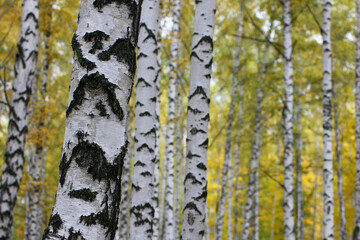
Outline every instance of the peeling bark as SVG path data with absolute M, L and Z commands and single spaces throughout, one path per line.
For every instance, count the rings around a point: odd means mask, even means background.
M 22 7 L 22 20 L 20 30 L 20 36 L 14 69 L 15 73 L 15 77 L 13 85 L 12 98 L 9 121 L 7 142 L 4 159 L 4 165 L 0 185 L 0 240 L 13 239 L 14 210 L 16 200 L 23 173 L 25 144 L 26 140 L 28 119 L 28 104 L 30 100 L 32 85 L 35 81 L 35 74 L 38 56 L 38 21 L 39 17 L 38 0 L 24 0 Z
M 83 0 L 80 11 L 78 29 L 72 40 L 72 45 L 74 52 L 74 64 L 70 86 L 69 102 L 62 157 L 60 165 L 60 179 L 54 207 L 47 227 L 42 239 L 98 239 L 111 240 L 115 238 L 118 221 L 121 187 L 121 179 L 123 163 L 128 147 L 126 128 L 126 122 L 128 114 L 128 103 L 131 93 L 134 74 L 136 66 L 135 44 L 137 36 L 135 19 L 138 15 L 138 4 L 134 1 L 122 2 L 94 0 L 96 1 Z

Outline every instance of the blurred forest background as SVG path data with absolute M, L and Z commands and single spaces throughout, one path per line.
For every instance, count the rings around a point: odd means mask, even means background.
M 223 239 L 234 239 L 241 234 L 248 184 L 254 134 L 257 93 L 258 87 L 264 91 L 260 132 L 262 140 L 259 161 L 259 239 L 283 239 L 284 230 L 283 217 L 283 142 L 284 136 L 282 114 L 284 103 L 283 14 L 283 8 L 280 0 L 258 0 L 252 1 L 224 0 L 217 2 L 217 7 L 214 38 L 214 54 L 211 92 L 208 159 L 208 228 L 213 240 L 220 207 L 221 175 L 225 152 L 226 134 L 231 96 L 233 68 L 233 56 L 237 46 L 239 18 L 243 15 L 243 30 L 241 34 L 240 65 L 235 103 L 231 141 L 232 158 L 229 170 L 229 182 L 226 188 L 227 195 Z M 295 173 L 302 172 L 304 239 L 321 239 L 323 222 L 322 131 L 322 39 L 320 27 L 322 20 L 322 2 L 318 0 L 291 0 L 294 79 L 295 90 L 294 105 L 301 104 L 301 117 L 295 118 L 294 129 L 295 136 L 302 136 L 302 149 L 295 149 Z M 71 76 L 73 53 L 71 47 L 71 40 L 77 27 L 77 19 L 80 1 L 54 0 L 40 0 L 40 39 L 38 72 L 40 89 L 45 56 L 45 38 L 50 23 L 49 54 L 49 79 L 45 98 L 37 91 L 30 103 L 32 108 L 27 145 L 41 142 L 46 150 L 46 172 L 44 180 L 39 183 L 44 190 L 41 202 L 43 209 L 43 226 L 46 226 L 51 213 L 59 178 L 59 166 L 64 136 L 68 98 L 68 89 Z M 338 141 L 335 136 L 335 121 L 333 131 L 335 222 L 335 239 L 340 239 L 340 214 L 337 171 L 341 169 L 343 176 L 343 188 L 347 233 L 350 240 L 355 226 L 355 183 L 356 175 L 355 152 L 355 74 L 356 2 L 349 0 L 333 0 L 331 37 L 332 41 L 333 107 L 337 111 L 332 120 L 337 119 Z M 0 94 L 1 102 L 6 103 L 6 94 L 10 98 L 14 74 L 13 69 L 21 19 L 21 0 L 0 0 L 0 78 L 2 82 Z M 172 1 L 164 0 L 161 4 L 161 103 L 160 126 L 161 131 L 160 160 L 160 200 L 164 200 L 165 156 L 168 100 L 167 96 L 172 22 Z M 176 120 L 180 121 L 183 135 L 180 147 L 185 148 L 186 111 L 189 79 L 191 45 L 194 8 L 194 1 L 183 0 L 180 19 L 181 57 L 177 73 L 181 80 L 181 110 Z M 14 239 L 23 239 L 25 224 L 26 209 L 25 194 L 30 182 L 26 166 L 18 197 L 15 215 Z M 9 110 L 6 104 L 0 104 L 0 155 L 4 156 L 5 152 Z M 184 161 L 180 161 L 175 175 L 181 180 L 175 187 L 182 205 Z M 130 103 L 130 133 L 134 136 L 134 91 Z M 267 44 L 269 51 L 266 73 L 262 74 L 262 64 Z M 39 120 L 45 116 L 47 120 L 43 126 L 38 126 Z M 301 165 L 296 166 L 296 160 L 300 153 L 302 158 Z M 1 157 L 0 167 L 3 168 L 3 157 Z

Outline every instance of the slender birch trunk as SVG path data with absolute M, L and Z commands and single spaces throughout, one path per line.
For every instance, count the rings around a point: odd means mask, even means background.
M 229 167 L 229 183 L 227 196 L 228 206 L 228 227 L 227 225 L 228 238 L 229 240 L 233 240 L 232 227 L 233 229 L 232 222 L 232 214 L 233 208 L 232 203 L 233 189 L 234 165 L 234 156 L 231 160 Z
M 276 185 L 274 190 L 273 199 L 272 219 L 271 224 L 272 224 L 271 227 L 270 239 L 274 239 L 275 223 L 276 222 L 275 215 L 276 217 L 277 195 L 278 185 Z M 280 160 L 281 142 L 280 138 L 278 139 L 277 148 L 277 154 L 276 169 L 275 173 L 276 179 L 276 181 L 278 181 L 279 167 Z
M 38 4 L 38 0 L 24 0 L 22 7 L 22 20 L 20 30 L 20 36 L 14 69 L 15 73 L 15 77 L 13 85 L 12 100 L 11 104 L 9 121 L 7 142 L 4 159 L 4 165 L 0 185 L 0 239 L 12 239 L 14 219 L 14 209 L 21 180 L 23 173 L 25 144 L 27 132 L 28 116 L 28 105 L 30 98 L 32 85 L 35 80 L 35 69 L 37 64 L 38 52 L 38 21 L 39 15 Z
M 297 240 L 304 240 L 304 224 L 303 201 L 302 178 L 302 150 L 303 146 L 302 137 L 302 127 L 301 123 L 302 113 L 302 108 L 300 100 L 298 100 L 295 105 L 294 114 L 294 123 L 296 127 L 296 130 L 294 134 L 295 155 L 296 163 L 296 205 L 297 207 L 296 212 Z
M 128 114 L 128 103 L 131 92 L 133 79 L 136 68 L 135 44 L 137 36 L 136 19 L 139 14 L 137 2 L 133 1 L 122 3 L 83 0 L 80 8 L 78 29 L 73 38 L 72 45 L 75 55 L 70 91 L 62 159 L 60 165 L 60 179 L 54 207 L 48 226 L 42 239 L 95 239 L 114 240 L 117 228 L 121 188 L 122 165 L 128 148 L 126 128 L 126 122 Z
M 154 163 L 154 175 L 153 182 L 154 186 L 153 201 L 154 207 L 153 230 L 153 235 L 152 240 L 158 240 L 160 235 L 159 231 L 160 229 L 160 216 L 161 218 L 160 209 L 160 203 L 159 199 L 160 195 L 159 189 L 160 185 L 159 183 L 160 163 L 160 110 L 161 82 L 161 52 L 162 51 L 158 51 L 158 57 L 157 65 L 154 69 L 158 72 L 155 87 L 156 93 L 155 125 L 156 132 L 155 157 L 156 161 Z M 158 43 L 159 45 L 161 40 L 160 35 L 158 32 Z M 158 45 L 159 50 L 160 50 L 160 46 Z M 160 27 L 160 22 L 158 26 Z
M 131 113 L 129 112 L 128 118 L 126 124 L 126 130 L 128 137 L 129 145 L 128 150 L 125 156 L 122 169 L 121 190 L 120 210 L 119 215 L 119 224 L 118 233 L 116 237 L 119 240 L 129 240 L 129 228 L 130 224 L 129 223 L 130 217 L 131 195 L 131 167 L 130 167 L 132 155 L 132 143 L 130 126 L 131 120 Z
M 44 41 L 45 51 L 42 82 L 40 92 L 41 97 L 40 110 L 40 118 L 36 128 L 38 132 L 36 135 L 37 141 L 31 149 L 28 162 L 28 172 L 31 179 L 30 183 L 28 183 L 28 189 L 26 193 L 27 197 L 27 211 L 24 238 L 26 240 L 36 240 L 41 239 L 42 229 L 43 224 L 42 220 L 43 214 L 43 204 L 42 202 L 44 187 L 40 185 L 40 181 L 45 181 L 46 165 L 44 166 L 42 162 L 46 162 L 45 158 L 46 140 L 46 133 L 44 137 L 44 130 L 47 116 L 46 109 L 47 84 L 50 61 L 49 50 L 49 46 L 51 31 L 52 7 L 53 2 L 50 2 L 48 11 L 48 23 Z M 37 102 L 36 98 L 37 92 L 36 82 L 34 82 L 33 93 L 33 102 L 35 106 Z
M 225 145 L 224 161 L 222 169 L 222 175 L 221 188 L 219 208 L 219 212 L 217 218 L 215 240 L 222 240 L 225 211 L 226 197 L 226 193 L 228 177 L 227 175 L 229 171 L 231 158 L 232 148 L 231 142 L 232 128 L 234 117 L 234 110 L 235 106 L 238 80 L 238 76 L 240 61 L 241 41 L 241 37 L 243 29 L 243 20 L 242 11 L 240 11 L 240 16 L 239 20 L 238 33 L 237 44 L 235 53 L 233 57 L 233 74 L 232 78 L 231 99 L 229 109 L 227 127 Z M 231 218 L 231 212 L 228 212 L 229 218 Z M 229 227 L 228 225 L 228 232 L 231 228 L 231 222 Z
M 138 240 L 152 239 L 154 208 L 154 203 L 152 200 L 154 188 L 153 182 L 154 174 L 154 164 L 157 160 L 155 155 L 156 145 L 156 81 L 158 80 L 159 68 L 157 56 L 158 47 L 157 45 L 159 6 L 159 0 L 144 0 L 141 7 L 142 11 L 140 19 L 138 49 L 138 54 L 137 58 L 138 62 L 136 92 L 136 101 L 135 106 L 136 110 L 135 127 L 135 151 L 134 164 L 133 185 L 131 209 L 130 240 Z
M 357 38 L 356 43 L 356 81 L 355 88 L 356 110 L 356 209 L 356 224 L 355 228 L 353 232 L 353 239 L 360 240 L 360 0 L 357 0 L 357 23 L 356 34 Z
M 212 59 L 214 22 L 216 7 L 216 0 L 210 0 L 205 2 L 201 1 L 196 1 L 194 24 L 194 31 L 192 43 L 189 97 L 188 108 L 186 164 L 184 184 L 184 195 L 182 232 L 181 239 L 188 240 L 201 239 L 205 233 L 206 204 L 207 190 L 207 159 L 208 137 L 209 108 L 210 96 L 210 86 Z
M 324 240 L 329 240 L 334 239 L 334 201 L 333 178 L 332 135 L 332 117 L 331 113 L 332 109 L 332 84 L 331 80 L 332 76 L 331 59 L 331 0 L 323 0 L 323 29 L 322 33 L 323 39 L 323 147 L 324 158 L 323 165 L 324 193 L 324 209 L 323 207 L 324 215 Z
M 174 149 L 175 127 L 175 111 L 176 91 L 176 87 L 178 67 L 180 44 L 180 23 L 179 25 L 180 18 L 180 14 L 181 4 L 180 0 L 175 0 L 173 8 L 173 27 L 172 31 L 173 35 L 170 52 L 170 65 L 168 97 L 168 126 L 166 138 L 166 170 L 167 168 L 166 184 L 165 216 L 164 220 L 165 222 L 165 235 L 166 239 L 171 240 L 175 239 L 175 218 L 174 213 L 175 209 L 173 208 L 174 204 L 174 178 L 175 162 Z
M 290 0 L 284 0 L 284 10 L 283 8 L 284 16 L 284 47 L 285 67 L 284 71 L 285 87 L 285 104 L 283 113 L 284 121 L 284 195 L 284 240 L 295 240 L 294 208 L 294 203 L 293 194 L 294 190 L 293 183 L 294 174 L 293 163 L 293 77 L 292 54 L 292 44 L 291 21 L 292 21 L 291 14 Z
M 334 117 L 335 136 L 336 144 L 336 155 L 338 166 L 337 172 L 338 180 L 338 185 L 339 205 L 341 226 L 340 227 L 340 239 L 343 240 L 347 240 L 346 220 L 345 209 L 344 195 L 343 188 L 342 162 L 342 153 L 341 155 L 342 147 L 342 143 L 340 140 L 340 135 L 341 135 L 339 127 L 339 120 L 338 105 L 336 101 L 336 91 L 334 88 L 333 92 L 333 96 L 334 104 L 333 103 Z
M 319 152 L 316 152 L 315 157 L 316 161 L 315 162 L 315 174 L 314 191 L 313 189 L 314 194 L 314 198 L 313 213 L 313 219 L 312 235 L 313 239 L 317 239 L 317 206 L 317 198 L 318 192 L 317 194 L 318 184 L 318 177 L 319 173 L 318 166 L 318 159 L 321 159 Z M 320 149 L 318 136 L 316 136 L 316 140 L 315 145 L 316 145 L 316 149 Z

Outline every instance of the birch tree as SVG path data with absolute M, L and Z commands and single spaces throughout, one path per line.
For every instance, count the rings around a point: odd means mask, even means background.
M 176 87 L 178 67 L 180 44 L 180 40 L 179 36 L 180 26 L 179 22 L 180 20 L 180 14 L 181 4 L 180 0 L 175 0 L 173 3 L 173 15 L 172 20 L 173 24 L 172 33 L 172 39 L 170 53 L 170 62 L 168 90 L 168 121 L 166 137 L 166 167 L 167 171 L 166 180 L 166 185 L 165 212 L 165 217 L 164 219 L 165 223 L 164 227 L 165 227 L 164 233 L 166 238 L 170 240 L 175 239 L 175 230 L 174 201 L 174 181 L 175 159 L 174 153 L 175 151 L 174 147 L 175 131 L 175 111 L 176 91 Z
M 342 147 L 342 143 L 340 140 L 340 135 L 341 135 L 339 127 L 339 118 L 338 105 L 336 101 L 336 94 L 337 96 L 335 89 L 334 89 L 333 93 L 334 105 L 333 103 L 334 117 L 335 136 L 336 148 L 337 169 L 338 183 L 339 207 L 340 213 L 340 239 L 343 240 L 347 240 L 346 220 L 345 211 L 344 193 L 343 188 L 342 161 L 342 153 L 341 155 Z
M 142 13 L 140 19 L 138 49 L 138 54 L 137 58 L 138 62 L 135 110 L 136 108 L 135 127 L 135 157 L 134 162 L 133 185 L 131 211 L 130 239 L 152 239 L 152 228 L 154 213 L 154 203 L 152 200 L 154 188 L 153 182 L 154 172 L 154 164 L 156 160 L 155 150 L 156 146 L 156 97 L 156 82 L 158 79 L 159 69 L 157 55 L 157 38 L 159 25 L 158 21 L 159 11 L 159 1 L 155 0 L 145 0 L 142 4 Z
M 205 229 L 207 186 L 207 158 L 208 136 L 209 109 L 210 97 L 210 86 L 212 59 L 214 22 L 216 7 L 216 0 L 211 0 L 207 1 L 196 1 L 194 24 L 194 30 L 192 42 L 190 81 L 188 104 L 186 161 L 184 185 L 184 195 L 182 231 L 182 240 L 200 239 L 204 237 Z
M 324 198 L 324 206 L 323 210 L 324 214 L 324 229 L 323 227 L 324 235 L 324 240 L 329 240 L 334 239 L 334 199 L 333 180 L 332 135 L 332 89 L 332 84 L 331 80 L 332 76 L 331 55 L 331 15 L 331 0 L 323 0 L 323 24 L 322 28 L 323 46 L 323 155 L 323 162 Z
M 12 100 L 10 108 L 10 112 L 7 141 L 4 159 L 3 171 L 1 176 L 0 189 L 0 239 L 12 239 L 14 219 L 14 209 L 23 173 L 25 144 L 27 132 L 28 118 L 28 104 L 30 100 L 32 85 L 35 81 L 35 69 L 37 65 L 38 51 L 38 21 L 39 17 L 38 0 L 24 0 L 22 6 L 22 12 L 20 32 L 20 36 L 14 69 L 15 78 L 13 83 Z
M 303 146 L 302 135 L 302 126 L 301 122 L 302 112 L 302 105 L 299 99 L 295 104 L 294 115 L 294 121 L 296 128 L 294 135 L 295 154 L 296 164 L 296 219 L 297 235 L 297 239 L 300 240 L 304 239 L 304 221 L 303 204 L 303 200 L 302 177 L 302 150 Z
M 356 37 L 357 35 L 356 44 L 356 75 L 355 94 L 356 116 L 356 208 L 355 206 L 356 212 L 356 224 L 355 228 L 353 232 L 353 239 L 359 240 L 360 236 L 360 0 L 356 0 L 357 6 L 356 5 L 357 12 L 357 20 Z
M 294 203 L 293 194 L 294 190 L 293 183 L 293 176 L 294 172 L 293 167 L 293 75 L 292 52 L 292 45 L 291 20 L 292 22 L 291 13 L 290 0 L 283 0 L 283 10 L 284 18 L 283 16 L 284 32 L 284 55 L 285 61 L 284 68 L 285 90 L 285 103 L 283 112 L 284 122 L 284 196 L 284 240 L 295 240 L 294 208 Z
M 54 208 L 44 235 L 42 239 L 114 239 L 117 227 L 121 187 L 121 170 L 128 146 L 126 130 L 127 109 L 136 67 L 135 42 L 137 37 L 136 19 L 138 15 L 137 2 L 133 1 L 124 2 L 83 0 L 80 10 L 78 28 L 72 40 L 72 45 L 74 52 L 74 64 L 70 86 L 69 101 L 62 158 L 60 165 L 60 178 Z
M 233 72 L 231 90 L 231 100 L 229 108 L 225 145 L 224 161 L 222 169 L 222 176 L 220 197 L 219 208 L 219 212 L 217 216 L 216 226 L 215 239 L 218 240 L 222 239 L 225 212 L 226 192 L 228 177 L 227 175 L 230 167 L 232 147 L 231 142 L 232 128 L 234 117 L 234 110 L 235 106 L 238 80 L 238 76 L 240 61 L 241 41 L 241 37 L 237 37 L 236 49 L 233 58 Z M 238 29 L 238 36 L 241 36 L 243 31 L 243 15 L 241 10 L 240 12 L 239 22 Z M 229 195 L 232 190 L 232 187 L 229 186 Z M 231 217 L 231 211 L 227 213 L 229 214 L 229 220 Z M 230 232 L 231 226 L 228 229 Z M 230 199 L 230 197 L 227 198 Z

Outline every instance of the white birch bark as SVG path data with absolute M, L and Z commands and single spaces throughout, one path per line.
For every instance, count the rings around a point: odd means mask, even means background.
M 290 0 L 284 0 L 283 9 L 284 19 L 283 17 L 284 29 L 284 52 L 285 64 L 284 68 L 285 90 L 285 104 L 283 113 L 284 121 L 284 195 L 284 240 L 295 240 L 294 208 L 294 203 L 293 194 L 294 190 L 293 181 L 294 176 L 293 161 L 293 79 L 292 48 L 292 44 L 291 21 L 292 21 L 291 14 Z
M 302 137 L 302 127 L 301 123 L 302 113 L 302 108 L 300 100 L 298 100 L 295 105 L 294 114 L 294 123 L 296 127 L 296 130 L 294 134 L 295 155 L 296 163 L 296 214 L 297 240 L 304 240 L 304 224 L 303 201 L 302 178 L 302 150 L 303 146 Z
M 273 199 L 272 219 L 271 224 L 271 228 L 270 239 L 274 239 L 275 225 L 276 222 L 275 218 L 276 214 L 276 210 L 277 202 L 276 203 L 277 195 L 278 185 L 276 185 L 274 190 Z M 276 178 L 276 181 L 278 181 L 279 168 L 280 158 L 281 144 L 280 135 L 278 140 L 277 147 L 277 157 L 275 174 Z
M 154 163 L 154 175 L 153 182 L 154 186 L 153 199 L 154 208 L 153 229 L 153 233 L 152 240 L 158 240 L 160 236 L 159 232 L 160 228 L 160 216 L 161 218 L 160 209 L 160 203 L 159 199 L 160 195 L 159 188 L 160 186 L 159 181 L 160 175 L 159 177 L 160 169 L 160 109 L 161 83 L 161 51 L 158 51 L 158 57 L 157 55 L 158 61 L 157 66 L 155 66 L 155 70 L 158 71 L 157 77 L 155 85 L 156 102 L 155 117 L 156 140 L 155 149 L 155 157 L 156 161 Z M 158 44 L 160 44 L 161 40 L 158 33 Z M 160 31 L 160 23 L 159 25 L 159 33 Z M 160 50 L 160 45 L 157 46 Z
M 346 220 L 345 209 L 344 195 L 343 188 L 342 162 L 342 153 L 341 155 L 342 147 L 342 143 L 340 139 L 340 135 L 341 135 L 339 127 L 339 118 L 338 105 L 336 101 L 336 91 L 334 88 L 333 92 L 333 96 L 334 102 L 333 106 L 334 114 L 335 139 L 336 145 L 336 155 L 337 163 L 338 189 L 339 203 L 340 217 L 340 239 L 343 240 L 347 240 Z
M 242 11 L 240 11 L 239 23 L 238 30 L 238 35 L 236 43 L 236 49 L 235 53 L 233 57 L 233 74 L 232 78 L 231 99 L 229 109 L 227 127 L 225 145 L 224 161 L 222 169 L 222 176 L 220 197 L 219 210 L 217 217 L 216 226 L 215 239 L 218 240 L 222 239 L 225 212 L 226 192 L 228 177 L 227 175 L 229 171 L 231 158 L 232 147 L 231 142 L 232 128 L 234 116 L 234 110 L 236 99 L 237 88 L 238 80 L 238 76 L 240 61 L 241 41 L 241 37 L 243 30 L 243 18 Z M 228 225 L 228 230 L 231 229 L 231 222 L 229 227 Z M 231 212 L 227 212 L 230 216 L 231 218 Z
M 15 78 L 13 84 L 12 98 L 9 121 L 7 143 L 5 152 L 3 172 L 1 176 L 0 189 L 0 239 L 12 239 L 13 232 L 14 216 L 14 209 L 21 180 L 23 173 L 25 144 L 27 132 L 28 116 L 28 105 L 30 98 L 32 85 L 35 80 L 35 69 L 37 64 L 38 50 L 38 21 L 39 17 L 38 0 L 24 0 L 22 7 L 22 20 L 20 30 L 20 36 L 14 69 L 15 73 Z
M 169 240 L 175 239 L 175 220 L 174 211 L 175 213 L 174 204 L 174 182 L 175 160 L 175 151 L 174 147 L 175 131 L 175 111 L 176 91 L 176 87 L 178 67 L 180 44 L 180 26 L 179 22 L 180 20 L 180 16 L 181 2 L 178 0 L 173 1 L 173 16 L 172 20 L 173 24 L 172 35 L 172 39 L 170 53 L 170 63 L 168 91 L 168 122 L 166 138 L 166 167 L 167 171 L 166 182 L 166 193 L 165 207 L 164 230 L 165 238 Z
M 210 96 L 210 86 L 212 59 L 214 22 L 216 7 L 216 0 L 210 0 L 208 1 L 196 1 L 194 24 L 194 30 L 192 44 L 190 80 L 188 110 L 187 131 L 186 162 L 184 185 L 184 195 L 182 231 L 181 239 L 186 240 L 202 239 L 205 233 L 205 229 L 207 186 L 207 159 L 208 137 L 209 108 Z
M 158 48 L 157 43 L 159 23 L 158 24 L 159 8 L 159 0 L 143 0 L 139 28 L 138 53 L 137 58 L 138 62 L 136 92 L 136 101 L 135 106 L 136 110 L 135 125 L 135 151 L 134 162 L 133 185 L 131 209 L 130 240 L 139 240 L 152 239 L 154 208 L 154 203 L 152 199 L 154 188 L 153 182 L 154 174 L 154 164 L 156 160 L 155 152 L 156 144 L 156 82 L 158 78 L 159 71 L 157 55 Z
M 357 35 L 356 44 L 356 76 L 355 93 L 356 115 L 356 202 L 355 206 L 356 212 L 356 225 L 353 231 L 353 239 L 360 240 L 360 0 L 356 0 L 357 6 L 357 20 L 356 37 Z
M 113 1 L 83 0 L 80 10 L 78 28 L 72 40 L 72 45 L 74 52 L 74 64 L 70 86 L 69 102 L 62 159 L 60 165 L 60 179 L 54 207 L 47 227 L 44 234 L 43 239 L 98 239 L 111 240 L 115 238 L 118 220 L 121 186 L 122 164 L 128 148 L 126 129 L 126 121 L 128 113 L 128 102 L 130 97 L 133 79 L 136 67 L 135 43 L 137 37 L 135 20 L 138 15 L 138 7 L 137 2 L 131 1 L 120 3 Z
M 324 237 L 323 235 L 324 240 L 329 240 L 334 239 L 334 201 L 333 178 L 332 136 L 332 112 L 332 84 L 331 51 L 331 1 L 329 0 L 323 0 L 323 24 L 322 28 L 323 44 L 323 155 L 323 169 L 324 191 L 324 209 L 323 207 L 324 216 L 323 220 L 324 224 Z
M 228 205 L 228 227 L 227 225 L 228 238 L 229 240 L 233 240 L 233 236 L 232 227 L 233 229 L 232 220 L 232 214 L 233 208 L 232 203 L 233 189 L 234 165 L 234 156 L 231 160 L 229 167 L 229 181 L 227 197 Z
M 44 182 L 44 178 L 46 171 L 46 165 L 43 168 L 43 161 L 46 164 L 45 155 L 46 155 L 46 136 L 43 135 L 47 116 L 45 108 L 46 103 L 48 72 L 50 63 L 49 48 L 49 44 L 51 32 L 52 2 L 50 2 L 48 11 L 47 28 L 45 34 L 44 47 L 45 51 L 42 81 L 40 92 L 41 97 L 40 110 L 40 118 L 37 126 L 33 126 L 39 133 L 35 135 L 39 140 L 29 148 L 31 148 L 28 160 L 28 172 L 31 179 L 30 183 L 28 183 L 28 189 L 26 193 L 27 201 L 27 209 L 24 239 L 27 240 L 36 240 L 41 239 L 43 221 L 42 221 L 43 209 L 42 211 L 43 206 L 42 197 L 43 199 L 44 186 L 40 185 L 40 181 Z M 33 94 L 33 102 L 36 106 L 37 85 L 34 81 Z
M 131 198 L 131 169 L 130 167 L 132 155 L 132 142 L 130 126 L 131 120 L 131 113 L 129 112 L 128 118 L 126 124 L 126 130 L 128 138 L 129 144 L 128 150 L 125 156 L 122 169 L 121 188 L 120 213 L 119 211 L 119 224 L 118 233 L 116 237 L 119 240 L 125 240 L 129 239 L 130 214 Z

